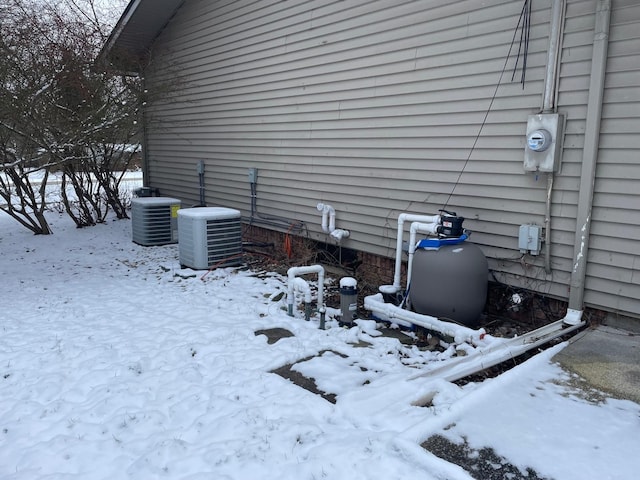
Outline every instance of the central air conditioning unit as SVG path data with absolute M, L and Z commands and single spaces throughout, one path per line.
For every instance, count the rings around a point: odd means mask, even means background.
M 178 214 L 181 204 L 180 200 L 168 197 L 144 197 L 142 198 L 132 198 L 132 241 L 143 246 L 162 245 L 172 243 L 178 242 L 178 224 L 177 220 Z
M 178 223 L 179 239 L 178 243 L 179 255 L 179 261 L 182 266 L 198 270 L 208 269 L 212 267 L 220 267 L 235 266 L 242 263 L 241 211 L 220 207 L 198 207 L 194 208 L 183 209 L 178 212 Z

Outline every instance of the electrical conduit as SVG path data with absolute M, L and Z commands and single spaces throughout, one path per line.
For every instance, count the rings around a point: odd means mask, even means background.
M 549 45 L 547 55 L 547 64 L 546 68 L 542 110 L 543 113 L 557 112 L 557 87 L 559 79 L 559 63 L 562 44 L 562 37 L 566 8 L 566 0 L 555 0 L 552 7 Z M 547 198 L 545 212 L 545 256 L 544 254 L 545 271 L 548 275 L 552 273 L 551 264 L 551 202 L 554 180 L 554 172 L 547 173 Z

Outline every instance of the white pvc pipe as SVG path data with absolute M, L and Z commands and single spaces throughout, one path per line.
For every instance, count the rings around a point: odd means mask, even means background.
M 323 299 L 324 281 L 324 268 L 320 265 L 314 265 L 310 266 L 306 266 L 292 267 L 288 269 L 288 296 L 287 294 L 288 311 L 289 315 L 293 317 L 293 306 L 295 299 L 295 288 L 303 288 L 300 282 L 297 282 L 297 276 L 313 273 L 318 273 L 318 311 L 321 312 L 325 311 Z M 309 288 L 309 300 L 304 299 L 309 304 L 311 300 L 310 296 L 311 294 Z
M 296 291 L 302 293 L 304 296 L 304 303 L 311 303 L 312 300 L 311 295 L 311 289 L 307 281 L 301 278 L 297 277 L 292 280 L 292 285 L 289 285 L 289 288 L 293 288 L 294 295 Z
M 512 338 L 493 338 L 489 345 L 480 347 L 469 355 L 450 360 L 426 372 L 420 373 L 409 379 L 414 380 L 419 378 L 430 377 L 442 379 L 452 382 L 516 357 L 553 339 L 571 332 L 585 325 L 585 322 L 580 320 L 576 323 L 567 323 L 566 319 L 570 315 L 568 311 L 566 317 L 535 330 Z
M 343 238 L 345 238 L 349 237 L 350 233 L 348 230 L 338 229 L 334 229 L 330 234 L 332 237 L 336 239 L 336 241 L 340 242 Z
M 486 331 L 483 329 L 476 330 L 463 326 L 454 323 L 442 321 L 434 317 L 409 311 L 389 303 L 385 303 L 382 294 L 377 294 L 365 297 L 364 302 L 364 308 L 380 316 L 381 320 L 385 320 L 389 321 L 396 319 L 434 331 L 453 338 L 455 344 L 460 344 L 466 342 L 473 344 L 477 344 L 486 336 Z
M 429 216 L 425 215 L 418 215 L 405 213 L 401 213 L 398 217 L 398 224 L 397 237 L 396 252 L 394 276 L 393 284 L 390 289 L 389 286 L 380 287 L 385 289 L 385 293 L 397 293 L 401 288 L 401 269 L 402 253 L 404 229 L 404 221 L 421 222 L 429 224 L 438 224 L 441 219 L 441 215 L 433 215 Z
M 410 229 L 410 236 L 408 252 L 407 279 L 407 288 L 409 288 L 411 282 L 413 258 L 416 248 L 416 239 L 417 233 L 436 234 L 437 232 L 438 223 L 430 223 L 412 222 Z
M 322 203 L 317 203 L 317 210 L 322 212 L 322 224 L 321 222 L 322 230 L 326 233 L 331 233 L 331 231 L 335 230 L 335 209 L 330 205 Z
M 322 229 L 325 233 L 329 234 L 333 237 L 339 242 L 344 238 L 349 237 L 350 233 L 348 230 L 336 229 L 335 224 L 335 218 L 336 216 L 335 209 L 330 205 L 322 203 L 317 203 L 317 210 L 322 212 L 322 224 L 321 222 Z

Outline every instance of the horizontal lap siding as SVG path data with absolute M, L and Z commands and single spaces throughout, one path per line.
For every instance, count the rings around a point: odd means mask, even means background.
M 585 303 L 624 313 L 640 314 L 640 54 L 640 1 L 614 0 L 612 4 L 608 54 L 596 180 L 586 283 Z
M 527 115 L 540 110 L 549 27 L 550 1 L 534 2 L 525 87 L 511 80 L 519 32 L 505 71 L 501 76 L 523 3 L 515 0 L 465 1 L 260 1 L 187 1 L 157 41 L 157 73 L 148 72 L 147 82 L 151 97 L 176 74 L 179 86 L 169 100 L 154 99 L 147 111 L 150 183 L 166 194 L 195 203 L 199 195 L 196 165 L 201 158 L 206 162 L 207 203 L 240 209 L 247 216 L 250 204 L 247 168 L 258 167 L 258 208 L 261 213 L 306 221 L 311 237 L 323 239 L 316 204 L 321 201 L 336 207 L 338 227 L 352 231 L 344 246 L 393 256 L 396 219 L 400 212 L 433 214 L 445 204 L 466 218 L 465 226 L 475 232 L 471 238 L 483 247 L 500 279 L 555 295 L 566 296 L 571 262 L 590 68 L 594 1 L 569 1 L 558 105 L 568 117 L 562 172 L 557 176 L 553 199 L 552 262 L 554 275 L 545 276 L 542 257 L 521 259 L 516 245 L 519 224 L 545 222 L 546 177 L 523 174 L 522 162 Z

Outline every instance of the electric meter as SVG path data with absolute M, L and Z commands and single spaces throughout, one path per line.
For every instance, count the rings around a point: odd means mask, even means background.
M 544 129 L 540 129 L 532 132 L 527 136 L 527 147 L 536 152 L 542 152 L 546 150 L 551 145 L 552 141 L 552 137 L 550 132 Z

